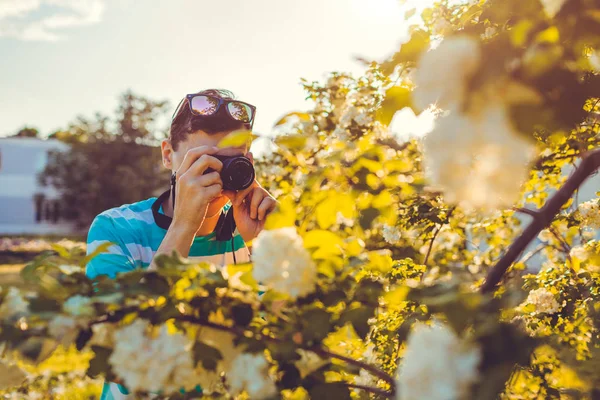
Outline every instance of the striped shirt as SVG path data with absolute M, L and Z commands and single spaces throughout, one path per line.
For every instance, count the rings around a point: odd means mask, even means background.
M 100 275 L 105 275 L 114 278 L 120 273 L 148 267 L 166 234 L 167 230 L 156 223 L 152 209 L 153 204 L 157 198 L 150 199 L 108 210 L 98 215 L 94 220 L 89 230 L 87 244 L 87 253 L 91 254 L 103 244 L 111 244 L 106 251 L 93 258 L 86 266 L 86 275 L 92 279 Z M 234 251 L 237 263 L 250 261 L 249 252 L 242 238 L 236 230 L 233 240 L 225 241 L 217 241 L 215 232 L 205 236 L 196 236 L 189 251 L 189 259 L 200 262 L 208 262 L 222 267 L 234 263 Z M 132 398 L 123 386 L 107 382 L 104 384 L 101 400 L 119 400 Z M 231 206 L 225 205 L 224 211 L 228 210 Z M 162 213 L 162 206 L 158 212 Z

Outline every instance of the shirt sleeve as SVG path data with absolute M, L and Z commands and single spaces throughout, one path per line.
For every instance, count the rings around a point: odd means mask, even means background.
M 86 266 L 86 276 L 93 279 L 100 275 L 106 275 L 114 279 L 119 273 L 131 271 L 137 267 L 134 258 L 120 237 L 111 217 L 101 214 L 95 218 L 88 232 L 87 247 L 87 255 L 93 254 L 100 246 L 109 246 L 90 260 Z

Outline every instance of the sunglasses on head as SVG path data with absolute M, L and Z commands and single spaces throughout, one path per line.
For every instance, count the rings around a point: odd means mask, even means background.
M 225 99 L 210 95 L 204 94 L 188 94 L 185 98 L 181 100 L 172 117 L 173 121 L 181 110 L 181 108 L 185 106 L 186 100 L 192 115 L 203 117 L 208 117 L 216 115 L 223 105 L 227 112 L 232 119 L 243 123 L 253 125 L 256 107 L 247 103 L 236 100 Z

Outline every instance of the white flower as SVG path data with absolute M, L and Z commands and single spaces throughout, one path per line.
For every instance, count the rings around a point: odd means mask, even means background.
M 552 18 L 556 17 L 555 16 L 561 9 L 566 0 L 541 0 L 541 2 L 547 15 Z
M 580 217 L 583 224 L 587 227 L 595 229 L 600 229 L 600 205 L 597 200 L 593 200 L 595 201 L 590 201 L 579 204 L 577 211 Z
M 86 296 L 76 295 L 69 298 L 63 305 L 63 311 L 66 313 L 76 317 L 90 317 L 95 315 L 95 311 L 92 300 Z
M 183 388 L 189 390 L 196 386 L 190 341 L 182 333 L 169 334 L 165 324 L 160 328 L 159 335 L 155 338 L 147 336 L 148 323 L 142 320 L 138 320 L 130 325 L 114 332 L 115 345 L 114 350 L 109 359 L 115 373 L 124 380 L 125 386 L 134 391 L 160 392 L 167 394 L 176 392 Z
M 530 292 L 524 304 L 531 304 L 535 306 L 537 313 L 541 313 L 554 314 L 560 310 L 560 306 L 556 299 L 554 295 L 545 288 L 539 288 Z
M 366 126 L 370 125 L 373 121 L 373 117 L 367 112 L 363 110 L 359 114 L 354 117 L 354 121 L 359 125 L 362 126 Z
M 254 241 L 253 260 L 254 264 L 253 277 L 259 282 L 279 292 L 286 293 L 294 298 L 311 293 L 315 289 L 317 274 L 317 269 L 309 254 L 303 245 L 303 241 L 293 226 L 274 230 L 263 230 Z
M 479 348 L 464 342 L 452 331 L 445 325 L 428 326 L 423 323 L 417 323 L 408 339 L 404 356 L 399 372 L 398 381 L 398 399 L 407 400 L 453 400 L 462 398 L 467 395 L 470 387 L 478 379 L 478 366 L 481 360 L 481 352 Z
M 272 396 L 276 393 L 276 388 L 268 373 L 269 365 L 263 354 L 240 354 L 234 361 L 228 377 L 228 382 L 232 392 L 238 394 L 245 390 L 251 399 L 263 399 Z
M 600 72 L 600 52 L 597 50 L 593 50 L 590 55 L 589 58 L 590 66 L 596 71 Z
M 576 247 L 572 247 L 569 254 L 571 258 L 574 258 L 583 261 L 587 260 L 589 256 L 587 250 L 582 246 L 574 246 Z
M 528 165 L 532 155 L 532 146 L 513 129 L 504 105 L 492 103 L 479 116 L 472 118 L 455 112 L 438 120 L 434 129 L 424 140 L 424 161 L 426 169 L 433 183 L 444 190 L 446 201 L 457 202 L 468 208 L 485 209 L 495 209 L 512 204 L 518 197 L 522 183 L 526 178 L 529 170 Z
M 29 304 L 27 300 L 25 300 L 21 293 L 18 289 L 14 287 L 10 287 L 3 300 L 1 300 L 0 309 L 0 318 L 11 319 L 20 317 L 29 313 Z M 3 291 L 1 287 L 0 288 Z
M 439 108 L 449 108 L 462 103 L 467 79 L 474 73 L 480 64 L 481 52 L 477 41 L 467 36 L 454 36 L 446 39 L 436 48 L 424 54 L 421 58 L 416 69 L 414 78 L 417 86 L 413 93 L 413 101 L 418 109 L 425 110 L 432 104 L 436 103 Z
M 491 39 L 497 32 L 497 28 L 492 26 L 490 26 L 486 28 L 485 32 L 481 36 L 482 39 L 487 40 Z
M 52 319 L 48 325 L 48 333 L 66 348 L 76 341 L 79 331 L 79 330 L 83 325 L 76 319 L 70 316 L 58 315 Z
M 382 232 L 384 240 L 388 243 L 391 244 L 395 244 L 399 242 L 401 238 L 401 234 L 398 228 L 394 226 L 392 226 L 385 224 L 383 227 L 383 232 Z
M 549 229 L 543 229 L 538 236 L 538 239 L 543 242 L 547 243 L 552 241 L 554 239 L 554 235 L 552 233 Z

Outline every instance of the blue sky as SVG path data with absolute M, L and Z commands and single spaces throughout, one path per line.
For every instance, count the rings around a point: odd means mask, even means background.
M 44 135 L 65 126 L 78 115 L 91 116 L 97 111 L 110 114 L 116 108 L 118 96 L 127 89 L 151 98 L 169 100 L 173 108 L 184 94 L 210 87 L 229 88 L 240 98 L 258 106 L 255 128 L 259 133 L 268 133 L 276 120 L 284 113 L 309 108 L 299 82 L 301 77 L 311 80 L 322 80 L 329 71 L 341 71 L 359 74 L 363 67 L 353 59 L 357 56 L 382 60 L 394 52 L 406 36 L 406 24 L 403 20 L 403 12 L 417 4 L 422 8 L 424 0 L 409 0 L 402 6 L 397 0 L 228 0 L 0 0 L 0 136 L 12 134 L 25 125 L 38 127 Z M 422 124 L 409 121 L 404 127 L 418 131 L 423 129 Z

